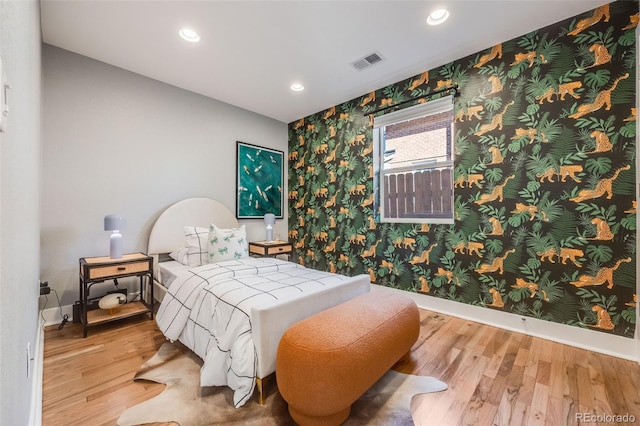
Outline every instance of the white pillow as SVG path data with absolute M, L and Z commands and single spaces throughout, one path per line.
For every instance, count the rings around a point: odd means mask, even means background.
M 227 229 L 219 228 L 211 223 L 209 231 L 209 246 L 208 251 L 210 263 L 249 257 L 248 244 L 245 225 L 241 225 L 240 227 Z
M 170 257 L 175 260 L 182 264 L 187 265 L 188 265 L 188 249 L 185 245 L 185 247 L 181 247 L 175 250 L 169 254 Z
M 187 255 L 187 266 L 200 266 L 208 263 L 208 236 L 209 230 L 206 228 L 202 228 L 191 226 L 184 226 L 184 231 L 186 239 Z

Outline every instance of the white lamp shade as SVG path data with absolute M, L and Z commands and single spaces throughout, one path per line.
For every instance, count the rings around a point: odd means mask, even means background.
M 111 214 L 104 217 L 104 230 L 107 231 L 124 230 L 126 223 L 125 216 L 116 214 Z
M 276 220 L 275 216 L 276 215 L 272 213 L 268 213 L 264 215 L 264 219 L 265 225 L 274 225 Z

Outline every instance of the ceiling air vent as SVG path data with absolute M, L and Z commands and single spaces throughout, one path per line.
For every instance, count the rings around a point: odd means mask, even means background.
M 353 67 L 360 71 L 383 60 L 380 55 L 376 53 L 372 53 L 362 58 L 352 62 Z

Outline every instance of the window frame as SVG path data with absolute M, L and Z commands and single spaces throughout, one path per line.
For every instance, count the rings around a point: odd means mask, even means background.
M 397 111 L 374 117 L 373 132 L 375 178 L 374 187 L 378 206 L 379 222 L 384 223 L 441 224 L 451 224 L 455 222 L 454 213 L 455 207 L 454 203 L 455 191 L 453 185 L 454 165 L 455 161 L 454 148 L 454 133 L 453 94 Z M 384 162 L 384 142 L 383 133 L 386 126 L 443 113 L 451 111 L 450 136 L 451 140 L 448 146 L 447 160 L 431 163 L 426 167 L 420 164 L 395 168 L 389 173 L 385 173 Z M 450 169 L 451 201 L 451 215 L 446 217 L 427 216 L 407 217 L 391 217 L 385 210 L 385 175 L 406 171 L 414 171 L 434 169 L 445 168 Z

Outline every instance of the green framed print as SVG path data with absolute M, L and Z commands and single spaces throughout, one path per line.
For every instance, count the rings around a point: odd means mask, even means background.
M 240 219 L 247 218 L 261 218 L 267 213 L 272 213 L 280 220 L 283 216 L 283 200 L 282 196 L 284 155 L 283 151 L 276 150 L 246 143 L 237 141 L 237 165 L 236 182 L 237 190 L 236 217 Z

